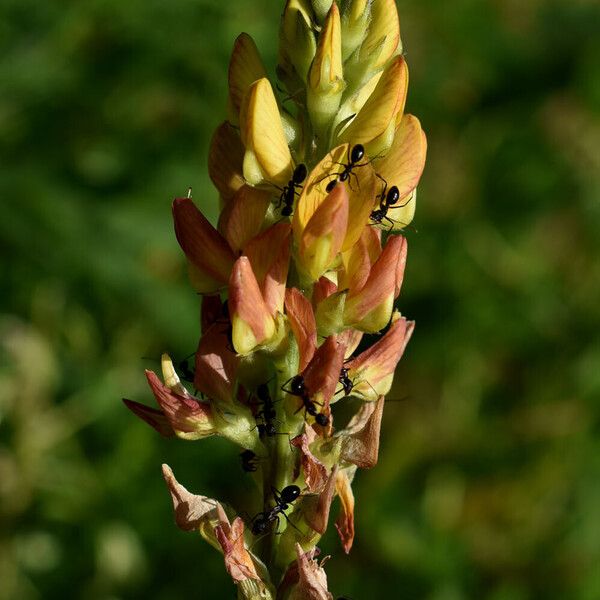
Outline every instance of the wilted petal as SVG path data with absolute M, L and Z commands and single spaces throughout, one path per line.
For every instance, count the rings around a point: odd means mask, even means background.
M 245 547 L 244 536 L 244 522 L 240 517 L 236 517 L 231 525 L 226 515 L 219 505 L 218 513 L 220 522 L 215 529 L 215 533 L 224 555 L 226 569 L 236 584 L 248 579 L 260 580 L 250 554 Z
M 244 148 L 237 130 L 228 122 L 223 122 L 216 130 L 211 140 L 208 163 L 208 170 L 210 178 L 224 199 L 229 200 L 245 183 L 243 175 L 243 168 Z
M 219 230 L 225 238 L 234 252 L 241 252 L 245 245 L 261 231 L 270 202 L 271 193 L 250 186 L 244 185 L 237 191 L 225 206 L 219 218 Z
M 202 283 L 197 291 L 201 293 L 212 293 L 227 283 L 235 258 L 227 242 L 209 222 L 196 207 L 190 198 L 180 198 L 173 201 L 173 213 L 176 237 L 188 259 L 200 274 L 207 277 L 206 284 Z
M 391 327 L 382 338 L 358 356 L 350 361 L 346 365 L 349 370 L 349 376 L 355 383 L 352 393 L 367 400 L 376 400 L 378 396 L 387 394 L 391 388 L 395 369 L 403 354 L 414 329 L 414 323 L 395 313 Z
M 312 281 L 317 281 L 321 276 L 332 264 L 340 250 L 345 239 L 348 224 L 349 208 L 349 200 L 345 184 L 340 184 L 333 189 L 319 206 L 308 222 L 301 236 L 299 251 L 299 262 L 302 268 L 308 275 Z
M 243 104 L 240 116 L 240 125 L 246 149 L 244 157 L 244 178 L 252 185 L 256 185 L 266 182 L 278 185 L 282 187 L 287 184 L 291 177 L 293 168 L 293 162 L 284 132 L 276 100 L 270 82 L 265 77 L 251 84 Z
M 347 324 L 367 332 L 375 332 L 381 330 L 388 322 L 391 316 L 398 272 L 398 263 L 405 254 L 404 246 L 406 242 L 402 236 L 389 236 L 383 251 L 373 266 L 366 282 L 360 290 L 350 290 L 345 305 L 344 318 Z
M 219 521 L 218 510 L 219 504 L 217 501 L 207 497 L 190 493 L 185 487 L 178 483 L 171 469 L 168 465 L 164 464 L 162 466 L 163 475 L 169 489 L 172 499 L 175 516 L 175 520 L 178 527 L 184 531 L 203 530 L 211 530 Z M 212 539 L 213 546 L 216 541 L 213 534 Z
M 232 347 L 228 347 L 230 343 L 227 333 L 230 326 L 226 323 L 215 322 L 202 336 L 195 357 L 195 369 L 194 384 L 195 388 L 215 401 L 227 404 L 233 402 L 234 387 L 239 360 L 233 351 Z
M 360 143 L 366 145 L 375 141 L 379 136 L 383 136 L 392 123 L 394 128 L 397 116 L 404 110 L 408 85 L 408 69 L 406 63 L 402 57 L 398 57 L 387 66 L 375 89 L 357 115 L 340 136 L 340 142 Z
M 303 371 L 313 357 L 317 347 L 317 331 L 315 318 L 311 304 L 305 296 L 296 288 L 291 288 L 286 291 L 285 300 L 285 306 L 290 325 L 298 346 L 300 356 L 299 367 L 299 371 Z
M 314 442 L 317 436 L 314 429 L 305 424 L 304 429 L 304 433 L 292 439 L 290 443 L 299 449 L 301 454 L 301 465 L 306 485 L 311 492 L 316 492 L 322 490 L 327 482 L 328 478 L 327 470 L 324 464 L 313 455 L 309 447 L 312 442 Z
M 123 398 L 123 401 L 127 408 L 133 412 L 138 417 L 155 429 L 159 434 L 166 438 L 175 436 L 175 432 L 168 419 L 162 411 L 152 408 L 134 401 Z
M 336 484 L 336 490 L 341 502 L 341 509 L 335 525 L 341 540 L 345 553 L 348 554 L 352 547 L 355 533 L 354 526 L 354 507 L 355 503 L 350 480 L 346 470 L 340 470 L 337 475 Z
M 303 508 L 304 518 L 307 524 L 315 531 L 322 534 L 326 531 L 331 504 L 334 496 L 338 469 L 337 465 L 334 466 L 324 487 L 318 495 L 304 497 Z
M 175 391 L 167 385 L 162 383 L 155 373 L 147 370 L 146 376 L 157 402 L 171 425 L 177 436 L 189 440 L 195 440 L 215 434 L 216 432 L 212 418 L 212 413 L 210 405 L 199 402 L 187 393 L 183 394 Z
M 333 600 L 332 594 L 328 592 L 328 587 L 326 574 L 323 568 L 314 558 L 314 551 L 305 553 L 300 545 L 296 543 L 298 583 L 292 587 L 288 600 Z
M 274 225 L 252 240 L 244 249 L 244 253 L 250 261 L 252 269 L 262 293 L 265 302 L 272 316 L 279 312 L 283 312 L 283 308 L 285 296 L 285 289 L 289 266 L 291 239 L 291 226 L 285 221 Z
M 265 69 L 261 60 L 259 52 L 253 39 L 246 33 L 241 33 L 235 41 L 229 65 L 229 72 L 228 76 L 229 84 L 230 99 L 232 108 L 237 116 L 244 97 L 252 83 L 259 79 L 266 77 Z
M 362 409 L 349 424 L 346 430 L 339 433 L 344 439 L 341 456 L 342 460 L 356 465 L 361 468 L 371 468 L 376 465 L 378 458 L 380 429 L 384 405 L 384 397 L 381 395 L 376 403 L 366 404 Z M 370 415 L 364 424 L 358 431 L 354 431 L 365 419 L 366 414 Z M 352 432 L 348 435 L 345 435 L 348 431 Z
M 237 352 L 242 355 L 252 352 L 255 348 L 271 339 L 275 333 L 275 322 L 267 305 L 264 300 L 249 259 L 244 255 L 235 262 L 232 272 L 229 287 L 229 310 L 231 315 L 233 344 Z

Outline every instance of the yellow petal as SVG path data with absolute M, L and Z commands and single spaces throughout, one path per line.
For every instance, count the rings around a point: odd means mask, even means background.
M 240 125 L 242 133 L 242 138 L 246 146 L 246 153 L 244 157 L 244 175 L 249 184 L 257 185 L 265 181 L 282 187 L 287 184 L 291 177 L 293 169 L 293 164 L 291 154 L 287 144 L 276 100 L 270 83 L 266 77 L 252 83 L 244 100 L 240 116 Z
M 361 48 L 361 58 L 365 58 L 376 52 L 380 53 L 379 54 L 373 66 L 374 69 L 383 67 L 386 63 L 393 55 L 402 51 L 400 39 L 400 29 L 398 15 L 395 0 L 374 0 L 371 10 L 371 22 L 367 36 Z
M 232 107 L 237 115 L 238 114 L 244 97 L 252 83 L 267 76 L 254 40 L 247 33 L 242 33 L 235 41 L 230 61 L 228 78 L 229 80 L 229 90 Z
M 408 84 L 408 69 L 406 63 L 401 56 L 390 63 L 379 80 L 375 89 L 358 114 L 340 136 L 340 142 L 346 142 L 367 144 L 384 133 L 391 122 L 396 119 L 398 114 L 402 112 L 405 104 Z
M 300 197 L 294 214 L 293 225 L 295 239 L 299 244 L 304 229 L 320 205 L 324 202 L 327 195 L 326 186 L 344 168 L 339 163 L 348 163 L 348 144 L 343 144 L 326 155 L 312 171 L 307 179 Z M 349 212 L 348 225 L 345 238 L 342 247 L 342 251 L 346 251 L 353 246 L 360 237 L 363 229 L 368 220 L 376 194 L 376 179 L 372 165 L 364 158 L 360 166 L 353 170 L 352 175 L 344 185 L 348 194 Z
M 311 281 L 317 281 L 320 277 L 330 266 L 340 250 L 345 237 L 348 223 L 349 198 L 344 184 L 336 186 L 316 210 L 303 232 L 299 250 L 300 265 L 309 274 Z
M 307 94 L 308 109 L 313 126 L 317 132 L 324 136 L 333 118 L 337 113 L 345 86 L 343 70 L 340 15 L 336 3 L 332 3 L 330 10 L 320 35 L 315 57 L 311 66 L 308 79 Z

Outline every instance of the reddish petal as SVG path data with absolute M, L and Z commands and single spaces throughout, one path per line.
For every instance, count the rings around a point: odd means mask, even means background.
M 304 377 L 305 385 L 312 398 L 323 403 L 327 406 L 336 389 L 344 359 L 345 351 L 345 346 L 339 342 L 337 336 L 333 335 L 328 337 L 318 349 L 307 367 L 302 373 Z
M 145 373 L 149 384 L 158 403 L 173 429 L 179 436 L 189 439 L 197 439 L 211 435 L 215 432 L 212 422 L 212 411 L 210 405 L 199 402 L 190 396 L 180 395 L 164 384 L 160 380 L 154 372 L 146 370 Z
M 285 295 L 285 289 L 290 259 L 291 227 L 289 223 L 282 222 L 274 225 L 248 243 L 244 249 L 244 253 L 250 261 L 252 269 L 261 290 L 265 303 L 273 316 L 278 312 L 283 312 L 283 307 Z
M 322 490 L 327 482 L 328 477 L 325 465 L 318 460 L 311 452 L 309 446 L 316 438 L 316 434 L 312 428 L 305 425 L 304 433 L 291 440 L 291 444 L 300 449 L 301 455 L 301 464 L 305 482 L 310 492 L 314 492 Z
M 180 198 L 173 201 L 173 213 L 176 236 L 181 247 L 192 264 L 202 273 L 222 284 L 227 284 L 235 258 L 227 242 L 208 221 L 197 208 L 190 198 Z
M 233 393 L 239 360 L 229 345 L 228 335 L 229 325 L 217 322 L 204 333 L 200 340 L 195 359 L 195 368 L 194 387 L 210 398 L 223 403 L 229 403 L 233 401 Z
M 314 355 L 317 347 L 317 333 L 315 317 L 310 303 L 306 297 L 296 288 L 291 288 L 286 291 L 285 302 L 285 306 L 290 325 L 298 345 L 300 355 L 299 368 L 300 373 L 304 370 Z
M 323 276 L 316 282 L 313 288 L 313 295 L 312 297 L 313 307 L 317 308 L 316 307 L 320 302 L 324 300 L 337 291 L 338 287 L 334 282 L 327 278 L 328 277 Z
M 270 193 L 244 184 L 234 195 L 226 205 L 219 218 L 219 229 L 234 252 L 240 252 L 247 243 L 259 233 L 263 225 L 266 212 L 270 203 Z
M 331 504 L 334 496 L 336 480 L 338 468 L 336 464 L 333 468 L 325 486 L 318 496 L 307 496 L 304 500 L 304 517 L 306 522 L 312 529 L 321 534 L 326 531 Z
M 362 411 L 371 413 L 362 428 L 344 437 L 343 447 L 341 457 L 345 461 L 354 464 L 361 468 L 371 468 L 376 465 L 378 458 L 380 429 L 384 405 L 384 398 L 382 395 L 376 403 L 364 404 Z M 351 431 L 356 428 L 356 424 L 351 421 L 346 431 Z M 362 421 L 364 417 L 360 413 L 355 417 L 358 422 Z
M 349 478 L 345 470 L 338 471 L 336 482 L 336 490 L 341 502 L 341 509 L 335 525 L 341 540 L 343 548 L 348 555 L 352 547 L 355 533 L 354 526 L 354 508 L 355 502 Z
M 243 166 L 244 148 L 238 132 L 228 122 L 224 122 L 217 129 L 212 137 L 209 154 L 208 165 L 209 176 L 223 198 L 227 200 L 233 196 L 237 190 L 245 184 L 243 176 Z
M 124 405 L 138 417 L 147 423 L 157 431 L 161 435 L 166 438 L 175 436 L 175 433 L 169 421 L 162 411 L 155 409 L 128 399 L 123 398 Z
M 231 317 L 233 330 L 233 345 L 240 354 L 245 354 L 252 351 L 256 346 L 262 344 L 272 337 L 275 332 L 275 325 L 269 309 L 264 300 L 249 259 L 244 255 L 235 262 L 229 285 L 229 309 Z

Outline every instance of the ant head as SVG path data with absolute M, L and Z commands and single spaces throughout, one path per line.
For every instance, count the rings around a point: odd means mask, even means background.
M 348 376 L 349 369 L 346 367 L 342 367 L 340 371 L 340 379 L 346 379 Z
M 360 161 L 364 156 L 365 152 L 364 146 L 361 144 L 357 144 L 351 149 L 350 159 L 352 163 L 356 163 Z
M 300 495 L 301 490 L 298 486 L 294 485 L 289 485 L 284 488 L 281 492 L 280 496 L 283 503 L 288 504 L 294 502 Z
M 303 163 L 299 163 L 296 167 L 293 173 L 292 182 L 297 185 L 303 183 L 307 176 L 307 166 Z
M 326 187 L 326 192 L 329 193 L 335 188 L 338 182 L 337 183 L 337 179 L 334 179 L 328 183 Z
M 263 402 L 269 401 L 270 399 L 270 394 L 269 389 L 267 384 L 260 384 L 257 388 L 256 393 L 259 399 Z
M 292 395 L 301 395 L 304 393 L 305 389 L 304 377 L 299 374 L 292 378 L 290 384 L 290 388 Z
M 328 425 L 329 423 L 329 419 L 326 415 L 322 413 L 319 413 L 315 415 L 315 420 L 318 425 L 323 426 L 323 427 Z
M 399 198 L 400 198 L 399 193 L 398 187 L 396 186 L 392 186 L 389 190 L 386 197 L 386 204 L 389 206 L 393 205 L 398 202 Z

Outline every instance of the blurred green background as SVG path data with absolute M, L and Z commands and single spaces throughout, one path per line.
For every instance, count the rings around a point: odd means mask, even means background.
M 415 233 L 409 233 L 409 260 L 400 308 L 418 323 L 391 396 L 407 400 L 387 404 L 379 466 L 356 477 L 357 540 L 351 556 L 344 557 L 333 531 L 324 541 L 331 590 L 354 598 L 397 598 L 407 600 L 600 599 L 600 260 L 600 35 L 600 6 L 592 0 L 402 0 L 398 6 L 411 77 L 407 110 L 419 116 L 430 141 L 428 163 L 420 189 Z M 142 370 L 159 366 L 143 358 L 167 350 L 181 358 L 193 351 L 198 335 L 198 299 L 187 282 L 182 257 L 171 229 L 170 200 L 192 186 L 199 205 L 210 206 L 216 197 L 205 172 L 210 131 L 224 118 L 226 67 L 233 40 L 242 29 L 254 36 L 272 73 L 275 62 L 277 29 L 282 0 L 86 0 L 0 0 L 0 254 L 0 598 L 23 600 L 66 598 L 113 599 L 235 598 L 220 556 L 193 535 L 177 531 L 159 465 L 167 461 L 188 489 L 221 498 L 236 498 L 251 486 L 237 471 L 236 450 L 220 439 L 194 443 L 162 439 L 122 407 L 121 395 L 151 403 Z

